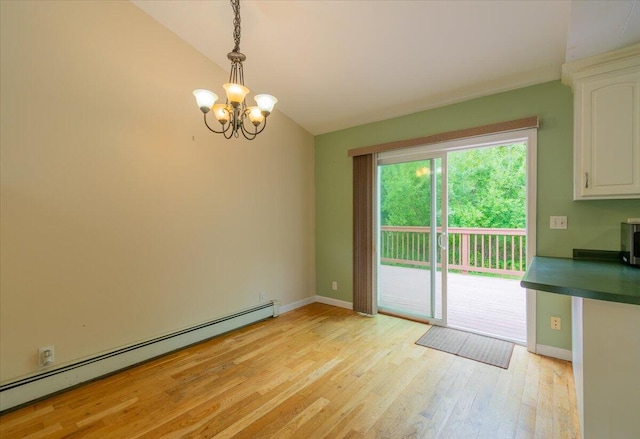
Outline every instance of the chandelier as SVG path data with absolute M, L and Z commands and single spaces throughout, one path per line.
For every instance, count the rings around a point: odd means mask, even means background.
M 204 122 L 208 129 L 214 133 L 223 134 L 225 138 L 238 137 L 241 132 L 247 140 L 252 140 L 266 128 L 266 120 L 277 101 L 276 97 L 266 94 L 259 94 L 255 96 L 256 106 L 246 106 L 245 97 L 250 91 L 244 84 L 243 66 L 246 56 L 240 52 L 240 39 L 241 35 L 240 18 L 240 9 L 239 0 L 230 0 L 234 13 L 234 49 L 226 56 L 231 62 L 231 70 L 228 83 L 223 85 L 226 95 L 226 103 L 215 104 L 219 97 L 213 92 L 199 88 L 193 92 L 198 105 L 204 116 Z M 212 129 L 207 120 L 207 115 L 211 110 L 222 127 L 218 130 Z M 246 126 L 244 122 L 250 122 L 250 125 Z

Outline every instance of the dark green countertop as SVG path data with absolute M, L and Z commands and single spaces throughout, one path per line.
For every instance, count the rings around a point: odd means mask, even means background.
M 534 257 L 521 282 L 521 286 L 532 289 L 566 295 L 608 301 L 640 305 L 640 268 L 633 267 L 616 262 L 606 262 L 570 259 L 566 258 Z

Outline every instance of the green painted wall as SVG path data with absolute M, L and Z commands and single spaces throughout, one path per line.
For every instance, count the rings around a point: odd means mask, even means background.
M 316 218 L 316 291 L 318 295 L 352 302 L 352 161 L 346 154 L 349 149 L 477 126 L 536 115 L 540 118 L 538 141 L 538 171 L 537 254 L 547 256 L 571 257 L 573 248 L 616 250 L 619 245 L 619 223 L 629 217 L 640 217 L 640 200 L 572 201 L 573 96 L 570 89 L 554 81 L 418 113 L 321 135 L 315 138 Z M 537 306 L 537 343 L 564 349 L 571 349 L 571 308 L 569 298 L 547 293 L 538 293 Z M 568 215 L 568 230 L 549 230 L 549 215 Z M 562 331 L 552 331 L 549 327 L 550 316 L 561 316 L 563 325 Z M 331 290 L 331 281 L 338 281 L 338 291 Z

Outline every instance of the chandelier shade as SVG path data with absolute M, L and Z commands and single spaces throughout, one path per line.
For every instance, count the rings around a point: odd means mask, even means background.
M 239 137 L 240 132 L 247 139 L 252 140 L 265 129 L 267 118 L 272 112 L 277 100 L 274 96 L 267 94 L 259 94 L 255 96 L 256 106 L 247 106 L 245 100 L 250 90 L 244 84 L 243 63 L 246 59 L 245 55 L 240 52 L 240 9 L 239 0 L 230 0 L 234 13 L 234 39 L 235 45 L 232 51 L 226 55 L 231 62 L 231 70 L 228 83 L 223 85 L 226 95 L 226 102 L 217 104 L 218 96 L 209 90 L 201 89 L 194 90 L 193 94 L 196 98 L 197 104 L 204 116 L 204 122 L 207 128 L 214 133 L 223 134 L 225 138 Z M 211 110 L 221 126 L 219 130 L 212 128 L 207 121 L 207 115 Z
M 274 107 L 278 100 L 274 96 L 266 94 L 260 94 L 255 96 L 255 100 L 257 104 L 261 111 L 267 114 L 267 115 L 271 113 Z
M 215 104 L 212 109 L 216 118 L 220 123 L 224 125 L 229 121 L 232 110 L 228 105 L 224 104 Z
M 258 125 L 263 121 L 265 117 L 257 106 L 250 106 L 252 107 L 248 107 L 249 114 L 249 118 L 252 123 L 257 126 Z
M 197 104 L 201 110 L 205 113 L 209 112 L 214 105 L 218 98 L 216 94 L 207 90 L 202 89 L 198 89 L 193 91 L 193 93 L 196 98 Z
M 227 99 L 232 106 L 237 106 L 244 102 L 246 96 L 250 90 L 246 87 L 240 84 L 230 83 L 222 85 L 226 93 Z

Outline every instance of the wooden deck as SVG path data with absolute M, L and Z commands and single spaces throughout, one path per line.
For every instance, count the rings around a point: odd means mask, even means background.
M 526 290 L 519 286 L 519 280 L 514 280 L 466 274 L 449 273 L 447 288 L 447 325 L 452 326 L 519 342 L 525 345 L 526 339 Z M 382 265 L 379 271 L 379 307 L 394 309 L 401 309 L 421 314 L 430 314 L 430 305 L 427 293 L 430 271 L 421 269 L 397 267 Z M 440 306 L 437 300 L 436 307 Z

